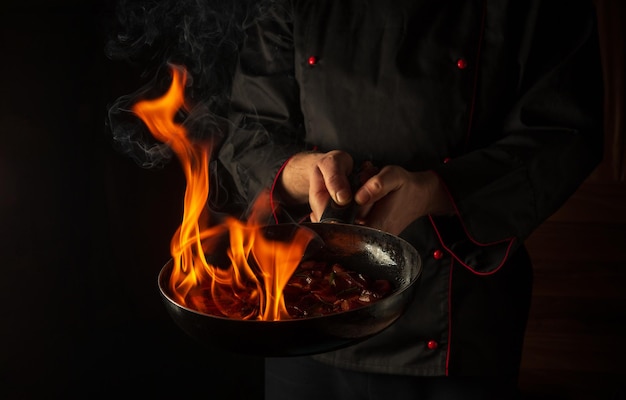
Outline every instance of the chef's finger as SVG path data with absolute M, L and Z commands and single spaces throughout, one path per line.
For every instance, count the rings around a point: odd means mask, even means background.
M 352 193 L 348 176 L 351 172 L 353 168 L 353 159 L 348 153 L 341 151 L 332 151 L 325 154 L 318 162 L 317 166 L 323 178 L 326 189 L 335 202 L 340 205 L 348 204 L 352 199 Z
M 313 222 L 318 222 L 328 203 L 330 196 L 327 190 L 323 175 L 320 170 L 316 168 L 312 173 L 309 182 L 309 205 L 311 209 L 311 218 Z
M 402 168 L 394 166 L 386 166 L 377 174 L 368 179 L 355 194 L 355 200 L 357 203 L 365 208 L 373 204 L 381 199 L 391 192 L 399 189 L 405 183 L 406 177 L 405 171 Z
M 368 204 L 361 206 L 358 207 L 357 212 L 355 219 L 355 223 L 363 225 L 367 223 L 367 219 L 375 203 L 368 203 Z

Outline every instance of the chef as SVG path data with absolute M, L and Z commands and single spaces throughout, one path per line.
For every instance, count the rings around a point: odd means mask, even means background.
M 602 158 L 603 87 L 593 5 L 590 1 L 570 0 L 530 1 L 338 0 L 269 1 L 262 13 L 249 21 L 234 80 L 230 118 L 232 125 L 214 163 L 232 185 L 234 198 L 250 205 L 261 191 L 270 189 L 278 222 L 318 221 L 330 197 L 341 205 L 354 201 L 360 206 L 355 222 L 386 231 L 409 241 L 422 256 L 423 269 L 415 300 L 402 318 L 382 333 L 348 348 L 308 357 L 266 359 L 266 399 L 514 399 L 532 287 L 532 266 L 523 241 L 567 200 Z M 355 170 L 368 171 L 367 180 L 354 191 L 348 179 Z

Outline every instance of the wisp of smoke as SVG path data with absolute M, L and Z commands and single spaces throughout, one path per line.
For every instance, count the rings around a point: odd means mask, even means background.
M 160 96 L 169 84 L 169 64 L 184 65 L 191 78 L 186 89 L 186 98 L 194 106 L 190 114 L 185 116 L 185 123 L 190 133 L 200 138 L 209 136 L 215 143 L 223 130 L 224 121 L 221 117 L 228 105 L 229 92 L 238 51 L 242 42 L 246 23 L 264 9 L 264 2 L 257 0 L 237 0 L 233 1 L 215 0 L 119 0 L 116 9 L 117 22 L 105 48 L 106 53 L 109 58 L 128 62 L 141 70 L 143 78 L 149 77 L 150 82 L 135 92 L 118 98 L 109 108 L 108 123 L 115 148 L 132 159 L 139 165 L 146 168 L 162 167 L 174 156 L 167 145 L 156 141 L 142 123 L 131 113 L 131 107 L 138 99 Z

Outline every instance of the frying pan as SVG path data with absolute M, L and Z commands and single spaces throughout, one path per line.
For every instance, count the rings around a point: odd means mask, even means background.
M 162 268 L 158 277 L 158 284 L 162 298 L 169 314 L 178 326 L 191 337 L 208 346 L 243 354 L 272 357 L 298 356 L 325 352 L 345 347 L 366 339 L 382 331 L 393 323 L 403 314 L 413 297 L 422 266 L 420 257 L 415 248 L 399 237 L 371 228 L 346 223 L 303 223 L 270 225 L 264 228 L 264 235 L 275 240 L 287 240 L 297 227 L 303 227 L 316 233 L 319 240 L 313 240 L 304 253 L 303 260 L 313 260 L 327 262 L 338 262 L 347 269 L 365 274 L 375 279 L 385 279 L 390 281 L 395 289 L 390 295 L 364 307 L 322 316 L 273 321 L 241 320 L 201 313 L 176 303 L 170 291 L 168 283 L 173 264 L 171 259 Z

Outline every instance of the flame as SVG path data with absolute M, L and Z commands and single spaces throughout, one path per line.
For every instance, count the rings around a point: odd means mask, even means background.
M 304 228 L 298 228 L 290 240 L 283 242 L 269 239 L 264 236 L 259 216 L 267 213 L 269 209 L 269 195 L 265 192 L 255 201 L 252 216 L 245 222 L 229 216 L 215 226 L 208 226 L 210 211 L 208 207 L 210 144 L 191 141 L 186 128 L 174 119 L 181 109 L 188 110 L 183 93 L 188 74 L 184 67 L 171 66 L 172 82 L 168 91 L 161 98 L 139 101 L 133 107 L 133 111 L 145 124 L 156 139 L 169 145 L 180 161 L 186 180 L 182 222 L 172 237 L 170 250 L 174 264 L 169 282 L 170 290 L 178 304 L 201 311 L 241 319 L 277 320 L 290 318 L 284 303 L 283 289 L 300 262 L 305 249 L 312 237 L 312 233 Z M 207 260 L 224 256 L 223 243 L 229 243 L 225 251 L 229 265 L 214 265 Z

